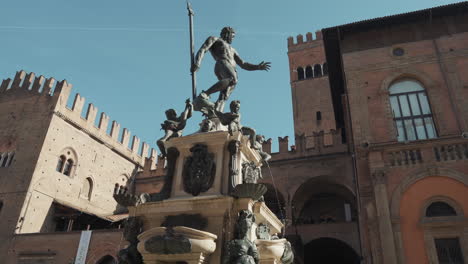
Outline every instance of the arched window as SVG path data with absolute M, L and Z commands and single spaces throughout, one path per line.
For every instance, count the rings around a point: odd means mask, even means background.
M 314 78 L 317 78 L 322 76 L 322 69 L 320 64 L 316 64 L 315 66 L 314 64 Z
M 305 72 L 305 78 L 313 78 L 313 71 L 311 66 L 307 66 Z
M 91 200 L 93 188 L 93 182 L 91 178 L 89 177 L 84 180 L 81 194 L 83 198 L 90 200 Z
M 450 206 L 450 205 L 446 203 L 441 201 L 431 203 L 427 208 L 426 211 L 426 217 L 433 217 L 452 216 L 456 216 L 457 214 L 454 208 Z
M 77 157 L 76 159 L 77 155 L 76 152 L 71 148 L 66 148 L 60 153 L 62 153 L 59 157 L 57 162 L 56 171 L 63 174 L 67 176 L 73 176 L 75 167 L 76 167 Z
M 59 157 L 57 164 L 56 171 L 62 173 L 66 159 L 67 158 L 63 155 Z
M 397 128 L 397 134 L 398 141 L 409 141 L 436 138 L 437 136 L 433 121 L 432 114 L 424 87 L 418 82 L 414 80 L 406 79 L 395 82 L 389 87 L 390 101 L 395 123 Z
M 324 77 L 326 75 L 328 75 L 328 64 L 325 62 L 323 65 L 323 73 Z
M 304 75 L 304 69 L 301 67 L 299 67 L 297 68 L 298 80 L 303 80 L 305 76 Z
M 426 248 L 428 249 L 428 253 L 433 259 L 437 259 L 439 263 L 465 263 L 463 257 L 462 248 L 464 248 L 464 234 L 463 229 L 460 229 L 456 220 L 461 216 L 463 217 L 463 213 L 459 207 L 454 208 L 451 203 L 447 201 L 448 199 L 441 198 L 441 200 L 430 199 L 434 200 L 426 207 L 422 221 L 422 226 L 425 234 Z

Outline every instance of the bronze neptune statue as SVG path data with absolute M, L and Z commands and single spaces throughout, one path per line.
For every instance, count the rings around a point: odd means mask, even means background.
M 242 60 L 236 50 L 231 45 L 235 35 L 234 29 L 230 27 L 224 27 L 221 32 L 220 37 L 216 37 L 212 36 L 208 37 L 198 52 L 191 67 L 192 73 L 196 72 L 200 67 L 201 62 L 206 52 L 209 50 L 216 62 L 214 71 L 219 81 L 202 93 L 208 96 L 219 91 L 219 96 L 215 107 L 217 111 L 223 111 L 225 103 L 234 89 L 237 83 L 237 74 L 236 65 L 239 65 L 242 69 L 250 71 L 259 70 L 263 70 L 268 71 L 270 68 L 270 62 L 262 62 L 258 64 L 251 64 Z

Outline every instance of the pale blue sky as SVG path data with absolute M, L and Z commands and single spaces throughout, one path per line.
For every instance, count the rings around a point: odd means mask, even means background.
M 48 0 L 34 1 L 3 1 L 1 2 L 0 31 L 0 79 L 13 77 L 16 71 L 21 69 L 61 80 L 66 79 L 73 84 L 73 93 L 79 93 L 105 113 L 155 148 L 155 139 L 163 135 L 159 125 L 165 120 L 164 111 L 168 108 L 174 108 L 180 112 L 184 106 L 184 100 L 191 96 L 188 19 L 184 0 L 151 0 L 123 1 L 119 0 L 79 1 Z M 383 1 L 358 0 L 354 1 L 336 0 L 321 1 L 313 0 L 290 1 L 264 0 L 192 0 L 195 16 L 195 45 L 197 50 L 205 39 L 211 35 L 218 36 L 221 28 L 228 25 L 236 29 L 237 35 L 233 45 L 245 61 L 257 63 L 263 60 L 272 62 L 271 72 L 247 72 L 239 69 L 239 84 L 230 99 L 241 100 L 242 123 L 277 141 L 277 136 L 293 136 L 293 124 L 287 53 L 287 37 L 356 21 L 454 3 L 460 1 L 404 0 Z M 206 89 L 216 81 L 213 71 L 213 59 L 207 54 L 198 75 L 198 90 Z M 196 111 L 184 134 L 195 132 L 202 115 Z

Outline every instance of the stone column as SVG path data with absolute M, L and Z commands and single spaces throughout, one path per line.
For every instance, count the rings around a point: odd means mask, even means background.
M 393 264 L 397 263 L 397 260 L 394 239 L 390 214 L 388 198 L 386 184 L 386 175 L 384 169 L 377 169 L 372 171 L 372 176 L 374 192 L 375 199 L 377 212 L 377 220 L 379 229 L 383 260 L 383 264 Z

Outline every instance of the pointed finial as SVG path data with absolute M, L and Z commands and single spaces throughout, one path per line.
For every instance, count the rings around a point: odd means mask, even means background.
M 189 13 L 188 14 L 189 16 L 193 16 L 194 14 L 190 1 L 189 3 L 187 0 L 186 4 L 187 2 L 187 9 Z

